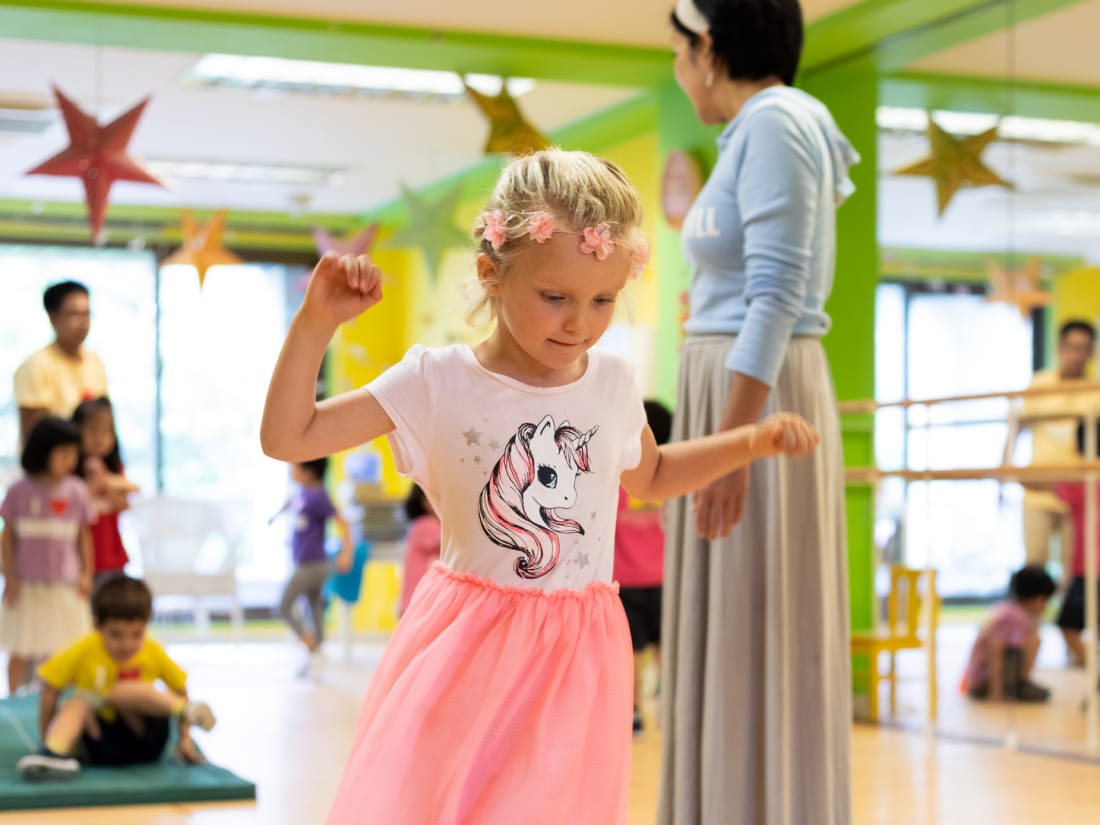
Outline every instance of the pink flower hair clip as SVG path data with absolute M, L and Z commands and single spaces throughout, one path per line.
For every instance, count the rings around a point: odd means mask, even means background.
M 638 241 L 638 246 L 632 251 L 631 260 L 631 269 L 629 275 L 629 279 L 634 279 L 640 276 L 648 266 L 650 258 L 650 249 L 647 242 L 643 239 Z
M 502 210 L 497 209 L 490 212 L 483 212 L 481 218 L 484 224 L 483 237 L 488 240 L 493 250 L 498 252 L 507 240 L 507 220 Z
M 529 215 L 527 229 L 528 233 L 533 240 L 540 244 L 542 244 L 549 240 L 555 232 L 555 228 L 553 216 L 543 210 Z
M 583 239 L 580 245 L 581 252 L 585 254 L 595 254 L 597 260 L 602 261 L 606 260 L 614 249 L 615 245 L 611 238 L 611 230 L 608 223 L 603 222 L 594 227 L 586 227 L 583 231 Z

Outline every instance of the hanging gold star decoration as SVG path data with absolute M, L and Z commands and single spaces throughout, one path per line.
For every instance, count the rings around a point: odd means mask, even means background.
M 181 222 L 185 242 L 180 248 L 162 261 L 160 266 L 177 265 L 189 265 L 194 267 L 198 273 L 200 289 L 203 285 L 209 268 L 221 265 L 239 265 L 245 263 L 243 259 L 231 252 L 222 245 L 222 236 L 224 232 L 227 210 L 223 209 L 216 212 L 208 223 L 200 226 L 196 221 L 190 211 L 182 211 Z
M 429 277 L 433 285 L 436 283 L 446 251 L 451 248 L 472 245 L 470 234 L 455 226 L 454 215 L 461 202 L 462 190 L 459 185 L 433 200 L 418 194 L 402 185 L 402 196 L 409 214 L 409 223 L 394 233 L 385 245 L 391 248 L 418 248 L 423 255 Z
M 494 97 L 488 96 L 473 89 L 463 80 L 467 93 L 490 122 L 490 134 L 484 148 L 484 154 L 504 153 L 518 155 L 530 154 L 549 147 L 552 143 L 525 119 L 520 111 L 517 103 L 508 90 L 506 80 L 502 79 L 501 93 Z
M 1013 185 L 1001 177 L 982 162 L 981 155 L 988 145 L 998 137 L 998 127 L 993 128 L 974 136 L 958 139 L 947 133 L 929 118 L 928 133 L 932 156 L 921 161 L 894 171 L 898 175 L 929 177 L 935 179 L 939 216 L 943 215 L 947 207 L 959 189 L 965 185 L 976 186 L 996 185 L 1011 189 Z
M 1052 295 L 1041 287 L 1040 281 L 1042 272 L 1041 262 L 1037 257 L 1028 261 L 1020 271 L 1009 271 L 993 260 L 987 262 L 987 273 L 992 289 L 986 301 L 1007 303 L 1016 306 L 1022 317 L 1027 318 L 1034 309 L 1050 305 L 1052 301 Z
M 127 146 L 150 98 L 143 100 L 107 124 L 101 126 L 96 119 L 82 110 L 55 86 L 53 91 L 64 119 L 70 142 L 67 148 L 28 171 L 26 175 L 48 175 L 77 177 L 83 182 L 93 240 L 98 244 L 101 240 L 111 186 L 116 181 L 129 181 L 164 186 L 162 182 L 131 155 L 127 153 Z

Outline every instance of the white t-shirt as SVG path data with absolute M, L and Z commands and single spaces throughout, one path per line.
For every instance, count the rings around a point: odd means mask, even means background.
M 465 572 L 508 586 L 547 590 L 578 589 L 593 581 L 611 582 L 620 473 L 637 465 L 641 456 L 640 436 L 646 420 L 640 391 L 631 368 L 624 359 L 605 351 L 590 349 L 585 375 L 570 384 L 549 388 L 531 386 L 485 369 L 467 345 L 438 348 L 413 347 L 400 362 L 366 386 L 396 425 L 388 436 L 399 472 L 414 479 L 425 491 L 442 523 L 441 561 L 454 571 Z

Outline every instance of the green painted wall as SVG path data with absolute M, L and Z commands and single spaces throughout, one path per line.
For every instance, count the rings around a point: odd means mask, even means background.
M 801 80 L 803 88 L 820 99 L 830 108 L 835 120 L 861 154 L 861 161 L 851 172 L 858 191 L 838 210 L 836 280 L 827 308 L 834 325 L 824 341 L 838 396 L 842 400 L 874 397 L 874 303 L 878 274 L 877 213 L 877 131 L 875 118 L 878 96 L 877 74 L 858 64 L 808 75 Z M 873 537 L 874 501 L 871 486 L 848 486 L 846 495 L 852 626 L 857 629 L 872 628 L 874 621 L 874 554 Z M 874 462 L 872 421 L 868 417 L 850 418 L 842 422 L 845 466 L 869 466 Z

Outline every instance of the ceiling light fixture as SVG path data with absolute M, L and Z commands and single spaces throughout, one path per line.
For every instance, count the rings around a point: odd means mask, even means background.
M 455 72 L 420 70 L 236 55 L 211 54 L 203 57 L 188 74 L 188 80 L 204 85 L 245 88 L 257 90 L 331 95 L 390 96 L 448 101 L 466 97 L 461 76 Z M 489 95 L 498 95 L 503 82 L 499 76 L 472 74 L 465 78 L 474 89 Z M 533 80 L 524 78 L 509 78 L 507 87 L 514 98 L 531 90 L 535 85 Z
M 940 127 L 954 136 L 976 135 L 994 127 L 999 127 L 999 139 L 1009 141 L 1023 141 L 1100 146 L 1100 125 L 1073 121 L 1012 116 L 1000 117 L 994 114 L 961 112 L 946 110 L 932 111 L 932 116 Z M 928 126 L 929 113 L 922 109 L 894 107 L 878 107 L 876 118 L 878 127 L 885 130 L 924 133 Z

